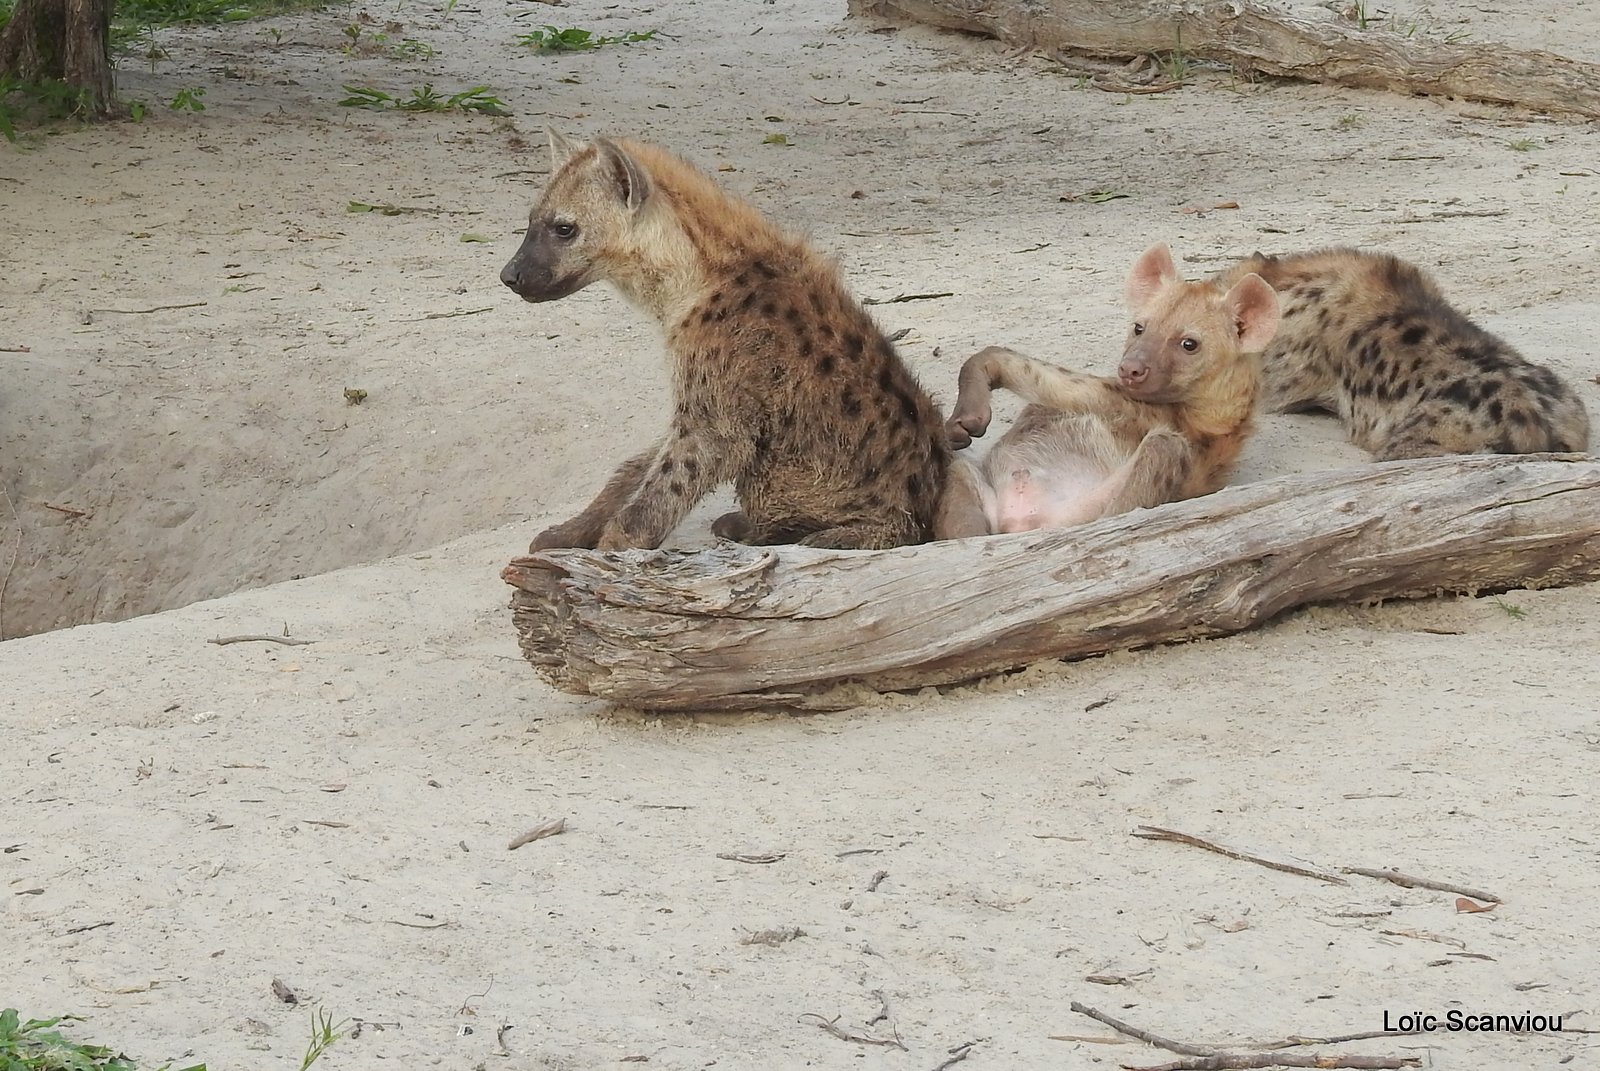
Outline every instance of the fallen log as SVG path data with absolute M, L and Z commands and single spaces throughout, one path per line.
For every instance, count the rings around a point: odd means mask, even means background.
M 696 551 L 549 551 L 514 559 L 501 575 L 513 586 L 512 613 L 523 653 L 546 680 L 563 690 L 651 710 L 743 709 L 774 706 L 837 710 L 861 702 L 865 693 L 952 684 L 1050 659 L 1067 659 L 1241 631 L 1296 606 L 1338 600 L 1377 600 L 1561 585 L 1600 578 L 1600 460 L 1582 455 L 1456 457 L 1396 462 L 1274 479 L 1074 528 L 937 543 L 874 553 L 723 545 Z
M 1502 103 L 1547 112 L 1600 116 L 1600 66 L 1537 50 L 1519 50 L 1490 43 L 1449 42 L 1411 36 L 1373 26 L 1366 29 L 1319 6 L 1302 14 L 1256 0 L 1121 0 L 850 0 L 849 12 L 904 22 L 917 22 L 995 37 L 1009 46 L 1052 53 L 1066 52 L 1117 58 L 1170 53 L 1228 64 L 1237 70 L 1356 87 Z

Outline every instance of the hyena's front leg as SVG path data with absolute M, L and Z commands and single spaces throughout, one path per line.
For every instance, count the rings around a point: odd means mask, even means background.
M 723 443 L 712 443 L 701 433 L 685 425 L 676 423 L 672 433 L 650 461 L 632 498 L 605 526 L 596 544 L 598 550 L 656 548 L 704 496 L 731 476 L 733 459 Z
M 537 535 L 530 545 L 530 552 L 556 548 L 594 548 L 606 526 L 634 496 L 648 469 L 660 453 L 660 443 L 627 460 L 620 466 L 594 500 L 580 513 L 567 521 L 548 528 Z

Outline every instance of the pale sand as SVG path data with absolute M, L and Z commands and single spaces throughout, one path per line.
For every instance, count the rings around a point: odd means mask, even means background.
M 546 166 L 541 126 L 648 137 L 676 147 L 841 259 L 861 296 L 954 290 L 955 297 L 877 309 L 917 372 L 948 403 L 961 359 L 991 342 L 1096 371 L 1110 367 L 1122 333 L 1122 273 L 1147 244 L 1167 239 L 1196 275 L 1239 253 L 1351 242 L 1393 250 L 1430 267 L 1464 308 L 1573 380 L 1599 415 L 1600 132 L 1485 106 L 1206 76 L 1181 92 L 1129 99 L 1088 89 L 986 42 L 915 30 L 880 36 L 842 20 L 842 4 L 692 0 L 650 7 L 578 3 L 370 11 L 441 50 L 428 62 L 340 54 L 346 10 L 283 20 L 277 48 L 256 24 L 160 35 L 173 59 L 123 71 L 125 93 L 159 105 L 183 85 L 205 85 L 207 109 L 0 148 L 0 306 L 0 380 L 0 474 L 23 519 L 20 559 L 5 591 L 6 631 L 185 608 L 0 644 L 3 1007 L 91 1015 L 83 1030 L 153 1062 L 190 1054 L 216 1068 L 296 1068 L 308 1017 L 272 997 L 274 976 L 335 1015 L 381 1023 L 337 1044 L 318 1067 L 594 1068 L 645 1055 L 651 1068 L 935 1068 L 955 1044 L 982 1038 L 962 1069 L 1161 1064 L 1146 1048 L 1049 1039 L 1112 1032 L 1067 1010 L 1074 998 L 1191 1042 L 1380 1029 L 1383 1011 L 1568 1012 L 1567 1025 L 1597 1028 L 1598 853 L 1590 785 L 1600 746 L 1599 587 L 1299 614 L 1241 637 L 1065 665 L 828 716 L 647 719 L 549 691 L 517 655 L 498 569 L 539 528 L 572 512 L 665 421 L 665 377 L 655 330 L 604 287 L 543 307 L 520 303 L 495 278 Z M 1488 888 L 1508 901 L 1490 914 L 1456 914 L 1453 896 L 1356 879 L 1341 888 L 1129 834 L 1154 823 L 1336 866 L 1386 866 Z M 1594 1065 L 1592 1037 L 1438 1036 L 1344 1046 L 1461 1070 Z M 1237 480 L 1364 462 L 1329 419 L 1266 417 Z M 335 107 L 341 81 L 400 92 L 427 79 L 448 90 L 486 83 L 515 110 L 514 128 L 484 118 L 363 112 Z M 1438 8 L 1477 36 L 1589 54 L 1600 15 L 1544 1 L 1538 16 Z M 543 21 L 610 32 L 662 28 L 675 40 L 561 58 L 531 55 L 511 37 Z M 907 1052 L 840 1041 L 798 1017 L 810 1012 L 862 1026 L 878 1012 L 880 990 Z M 311 645 L 208 645 L 214 635 L 283 630 Z M 807 936 L 775 947 L 741 944 L 742 931 L 795 926 Z M 567 832 L 507 853 L 512 837 L 562 815 Z M 352 199 L 471 213 L 350 214 Z M 723 495 L 676 538 L 701 542 Z M 1097 204 L 1060 198 L 1107 187 L 1133 196 Z M 79 312 L 208 302 L 148 316 Z M 764 866 L 717 859 L 739 851 L 787 853 Z M 16 536 L 0 503 L 0 569 Z

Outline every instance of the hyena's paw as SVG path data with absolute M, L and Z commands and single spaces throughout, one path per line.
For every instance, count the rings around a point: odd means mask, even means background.
M 534 537 L 529 546 L 530 553 L 553 549 L 579 548 L 592 549 L 595 541 L 570 521 L 547 528 Z
M 742 511 L 733 511 L 717 518 L 711 525 L 711 532 L 718 538 L 744 543 L 749 542 L 754 532 L 754 525 Z
M 971 445 L 972 439 L 984 436 L 992 418 L 992 409 L 985 405 L 981 407 L 971 406 L 960 408 L 946 421 L 945 428 L 948 443 L 954 449 L 963 449 Z

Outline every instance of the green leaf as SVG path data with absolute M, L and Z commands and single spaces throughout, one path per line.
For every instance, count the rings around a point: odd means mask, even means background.
M 789 145 L 790 143 L 787 134 L 772 134 L 765 136 L 762 140 L 763 144 Z
M 465 243 L 491 243 L 495 239 L 481 234 L 470 232 L 460 234 L 459 241 Z

